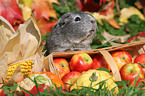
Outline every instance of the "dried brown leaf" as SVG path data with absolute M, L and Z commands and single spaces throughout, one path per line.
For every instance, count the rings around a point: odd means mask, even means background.
M 31 18 L 27 20 L 24 24 L 21 24 L 17 31 L 20 33 L 21 33 L 20 43 L 21 53 L 21 59 L 25 59 L 30 57 L 31 56 L 35 55 L 37 49 L 40 45 L 41 41 L 41 34 L 36 22 L 34 17 L 31 17 Z
M 6 80 L 7 74 L 7 70 L 8 64 L 7 66 L 8 59 L 6 54 L 5 54 L 1 57 L 0 58 L 0 83 L 4 83 L 5 78 Z
M 35 55 L 35 54 L 37 50 L 40 45 L 41 41 L 41 35 L 39 29 L 37 25 L 34 17 L 32 17 L 25 22 L 25 23 L 20 25 L 18 29 L 15 33 L 15 34 L 10 37 L 8 41 L 5 45 L 1 53 L 0 52 L 0 56 L 3 56 L 3 54 L 7 54 L 8 58 L 8 64 L 13 63 L 18 61 L 23 60 Z
M 121 44 L 117 43 L 112 42 L 115 40 L 120 40 L 121 43 L 125 42 L 130 36 L 130 35 L 121 36 L 117 36 L 113 35 L 110 34 L 105 31 L 104 32 L 102 35 L 107 39 L 104 41 L 102 41 L 103 44 L 107 42 L 110 42 L 112 46 L 119 45 Z
M 16 32 L 13 36 L 12 35 L 4 47 L 4 49 L 3 49 L 1 54 L 0 55 L 0 56 L 4 56 L 2 55 L 7 54 L 8 58 L 8 64 L 11 63 L 15 62 L 19 60 L 20 46 L 20 33 Z
M 15 31 L 11 25 L 4 17 L 0 16 L 0 53 L 1 53 L 3 48 L 7 42 L 10 37 L 15 33 Z
M 10 78 L 5 84 L 8 85 L 13 84 L 15 82 L 19 82 L 24 79 L 23 73 L 22 72 L 20 66 L 18 66 L 11 77 Z
M 37 52 L 33 60 L 33 67 L 31 71 L 31 73 L 42 72 L 43 72 L 44 68 L 44 54 L 41 52 L 38 53 Z

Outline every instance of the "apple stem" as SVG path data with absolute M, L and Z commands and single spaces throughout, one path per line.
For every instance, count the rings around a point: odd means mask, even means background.
M 97 80 L 98 78 L 98 76 L 96 76 L 96 72 L 93 72 L 89 79 L 89 80 L 93 82 Z
M 88 62 L 90 60 L 87 58 L 85 58 L 85 61 Z
M 144 68 L 145 68 L 145 65 L 144 65 L 139 62 L 137 63 L 140 65 Z
M 64 65 L 62 64 L 61 65 L 64 69 Z
M 133 73 L 133 70 L 129 71 L 132 73 Z
M 122 57 L 123 60 L 126 60 L 126 57 Z

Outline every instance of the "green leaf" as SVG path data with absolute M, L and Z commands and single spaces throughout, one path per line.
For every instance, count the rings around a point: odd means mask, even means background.
M 106 68 L 102 67 L 101 67 L 98 69 L 95 70 L 105 71 L 109 73 L 111 75 L 110 71 Z

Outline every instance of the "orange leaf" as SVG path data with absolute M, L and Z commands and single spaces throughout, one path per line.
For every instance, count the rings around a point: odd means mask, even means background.
M 15 1 L 17 0 L 0 0 L 0 15 L 4 17 L 4 18 L 8 20 L 13 27 L 20 25 L 19 24 L 24 22 L 21 10 L 20 9 L 18 6 L 17 2 Z
M 115 28 L 121 28 L 118 24 L 116 20 L 112 18 L 110 19 L 108 19 L 107 22 L 112 26 Z
M 135 3 L 135 5 L 136 5 L 138 9 L 142 9 L 143 7 L 140 1 L 141 0 L 137 0 Z
M 52 27 L 58 22 L 55 20 L 49 20 L 49 21 L 44 18 L 41 18 L 41 19 L 37 21 L 37 24 L 39 28 L 40 29 L 42 34 L 47 34 L 47 32 L 51 32 L 52 31 Z
M 48 20 L 49 20 L 49 17 L 57 18 L 56 15 L 56 13 L 52 6 L 52 3 L 57 3 L 53 1 L 57 1 L 58 0 L 51 1 L 53 0 L 34 0 L 32 6 L 31 5 L 32 9 L 32 10 L 35 15 L 36 20 L 41 19 L 39 18 L 43 17 Z
M 141 8 L 145 7 L 145 0 L 138 0 L 135 2 L 135 6 L 136 5 L 138 9 L 143 9 Z

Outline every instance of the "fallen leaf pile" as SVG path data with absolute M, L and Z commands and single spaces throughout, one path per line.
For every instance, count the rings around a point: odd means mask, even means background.
M 2 16 L 9 21 L 12 26 L 13 26 L 15 30 L 17 30 L 18 26 L 23 23 L 28 19 L 30 18 L 32 14 L 34 14 L 36 21 L 37 19 L 37 24 L 41 32 L 41 34 L 46 34 L 47 32 L 51 32 L 52 28 L 52 26 L 54 26 L 55 25 L 57 21 L 56 11 L 53 9 L 52 4 L 53 3 L 58 4 L 60 3 L 56 0 L 27 0 L 29 1 L 25 0 L 1 0 L 0 3 L 0 15 Z M 56 19 L 56 20 L 51 20 L 50 17 Z

